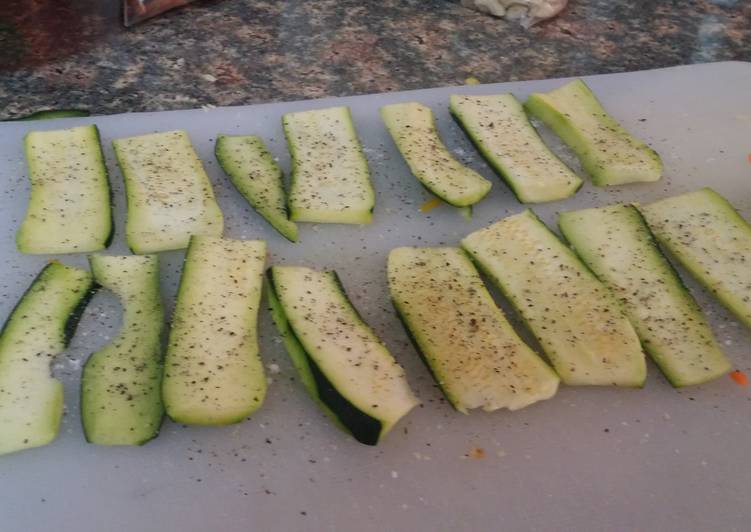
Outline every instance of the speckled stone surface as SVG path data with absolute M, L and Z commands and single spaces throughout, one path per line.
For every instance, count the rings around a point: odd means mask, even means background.
M 491 82 L 616 72 L 722 60 L 751 60 L 751 3 L 747 0 L 695 0 L 651 1 L 573 0 L 560 17 L 529 29 L 468 10 L 449 0 L 232 0 L 196 2 L 126 30 L 120 22 L 119 0 L 4 0 L 0 6 L 0 118 L 7 119 L 45 108 L 85 108 L 96 114 L 193 108 L 208 104 L 229 105 L 356 94 L 461 84 L 468 76 Z

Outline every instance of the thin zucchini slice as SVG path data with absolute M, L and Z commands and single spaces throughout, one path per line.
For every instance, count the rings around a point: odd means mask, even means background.
M 397 147 L 404 158 L 414 176 L 429 190 L 434 194 L 455 207 L 468 207 L 478 202 L 490 192 L 491 182 L 461 163 L 453 157 L 438 135 L 432 110 L 425 105 L 415 102 L 386 105 L 380 111 L 383 120 Z
M 145 254 L 187 247 L 191 235 L 221 236 L 223 229 L 223 216 L 214 196 L 211 183 L 185 131 L 172 131 L 113 140 L 113 144 L 119 165 L 125 180 L 127 203 L 126 237 L 130 249 L 136 254 Z
M 288 202 L 291 221 L 326 223 L 369 224 L 372 220 L 372 213 L 375 203 L 375 193 L 372 186 L 367 162 L 355 129 L 349 108 L 345 107 L 330 108 L 284 114 L 283 127 L 292 158 L 292 176 Z
M 44 254 L 89 252 L 103 249 L 109 245 L 113 232 L 109 184 L 97 126 L 89 125 L 62 130 L 29 132 L 24 139 L 26 158 L 28 163 L 31 192 L 27 212 L 15 239 L 21 253 Z
M 81 109 L 60 109 L 58 110 L 52 109 L 42 110 L 17 118 L 11 121 L 28 121 L 45 120 L 66 118 L 85 117 L 90 116 L 90 111 Z
M 659 155 L 644 143 L 631 135 L 608 113 L 583 81 L 576 79 L 548 93 L 532 93 L 525 104 L 525 108 L 549 127 L 577 154 L 584 168 L 590 175 L 594 184 L 598 186 L 617 185 L 638 182 L 650 182 L 659 180 L 662 174 L 663 166 Z
M 606 207 L 561 213 L 559 220 L 561 231 L 587 265 L 611 290 L 621 302 L 644 347 L 674 386 L 685 386 L 699 384 L 712 380 L 728 372 L 731 368 L 701 310 L 672 267 L 659 250 L 645 222 L 635 207 L 628 205 L 615 205 Z
M 282 172 L 260 137 L 256 136 L 232 136 L 220 134 L 216 139 L 215 154 L 220 165 L 236 188 L 258 213 L 266 219 L 279 233 L 292 242 L 296 242 L 298 233 L 296 224 L 289 219 L 285 193 L 282 178 Z
M 473 232 L 462 240 L 462 245 L 510 301 L 537 339 L 563 381 L 571 385 L 610 385 L 636 387 L 642 386 L 646 377 L 645 358 L 636 333 L 613 295 L 566 245 L 562 243 L 529 209 L 519 214 L 505 218 L 486 228 Z
M 557 391 L 559 380 L 554 371 L 520 339 L 490 296 L 468 256 L 459 248 L 419 248 L 403 247 L 391 250 L 388 260 L 388 278 L 392 301 L 415 345 L 451 404 L 459 411 L 465 413 L 475 408 L 491 411 L 502 408 L 516 410 L 553 396 Z
M 162 359 L 161 341 L 165 323 L 159 288 L 159 263 L 157 255 L 141 256 L 109 256 L 98 255 L 89 257 L 92 272 L 98 284 L 114 292 L 120 298 L 123 309 L 122 329 L 111 343 L 90 356 L 83 369 L 81 388 L 81 412 L 83 427 L 87 442 L 104 445 L 141 445 L 157 436 L 164 413 L 161 397 Z
M 746 325 L 751 328 L 751 247 L 751 226 L 741 217 L 727 200 L 709 187 L 665 199 L 638 207 L 658 241 L 703 285 Z
M 509 186 L 522 203 L 537 203 L 558 200 L 572 196 L 582 186 L 582 180 L 548 149 L 528 119 L 520 102 L 511 93 L 494 95 L 451 95 L 449 109 L 468 136 L 489 164 Z
M 166 356 L 162 395 L 167 413 L 174 421 L 190 424 L 221 425 L 239 422 L 259 408 L 265 396 L 267 384 L 259 351 L 257 335 L 257 318 L 261 295 L 266 246 L 264 241 L 242 241 L 203 236 L 193 236 L 187 252 L 176 303 Z
M 409 386 L 404 372 L 380 340 L 352 306 L 335 272 L 322 272 L 303 267 L 273 266 L 270 271 L 272 309 L 276 308 L 274 318 L 291 356 L 305 386 L 318 403 L 324 405 L 324 410 L 360 442 L 369 445 L 375 445 L 418 403 Z
M 53 358 L 66 348 L 75 331 L 81 314 L 93 292 L 94 285 L 92 276 L 86 271 L 52 262 L 43 269 L 17 304 L 0 332 L 0 454 L 8 453 L 48 444 L 57 436 L 63 411 L 63 388 L 61 382 L 51 376 L 50 367 Z

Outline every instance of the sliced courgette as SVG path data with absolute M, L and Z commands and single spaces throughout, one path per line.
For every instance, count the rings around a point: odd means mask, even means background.
M 642 386 L 646 377 L 645 359 L 636 333 L 611 292 L 586 267 L 575 254 L 558 239 L 531 211 L 527 210 L 472 233 L 462 240 L 462 245 L 510 301 L 538 340 L 564 383 L 574 385 L 593 385 Z
M 331 415 L 362 444 L 375 445 L 418 403 L 408 384 L 403 370 L 369 326 L 365 323 L 351 304 L 335 272 L 323 272 L 301 267 L 273 266 L 270 271 L 272 309 L 278 303 L 275 319 L 287 347 L 293 347 L 290 354 L 307 389 L 316 400 L 325 406 L 324 411 Z
M 548 93 L 532 93 L 525 104 L 525 108 L 549 127 L 577 154 L 584 168 L 590 175 L 594 184 L 598 186 L 617 185 L 636 182 L 652 182 L 660 179 L 663 169 L 659 155 L 644 143 L 630 135 L 613 117 L 609 115 L 585 83 L 581 80 L 574 80 Z
M 503 408 L 514 410 L 551 397 L 557 392 L 559 378 L 517 335 L 491 297 L 467 255 L 459 248 L 416 248 L 405 247 L 392 250 L 388 259 L 388 276 L 391 298 L 415 345 L 451 404 L 461 412 L 480 407 L 487 411 Z
M 192 234 L 219 236 L 223 230 L 223 216 L 214 196 L 211 183 L 185 131 L 172 131 L 126 138 L 116 139 L 113 143 L 118 162 L 125 180 L 127 204 L 126 239 L 133 253 L 144 254 L 186 248 Z
M 450 95 L 450 111 L 489 164 L 503 179 L 522 203 L 537 203 L 558 200 L 572 196 L 582 186 L 582 180 L 548 149 L 528 119 L 520 102 L 511 93 L 494 95 Z
M 736 211 L 728 201 L 712 189 L 705 188 L 696 191 L 668 198 L 639 207 L 656 238 L 685 268 L 747 326 L 751 327 L 751 226 Z
M 24 253 L 41 254 L 89 252 L 103 249 L 109 245 L 113 231 L 109 184 L 97 126 L 89 125 L 62 130 L 46 131 L 34 131 L 27 134 L 24 140 L 31 190 L 27 213 L 17 234 L 16 240 L 19 251 Z
M 17 304 L 0 332 L 0 454 L 46 445 L 58 435 L 63 409 L 63 388 L 61 382 L 51 376 L 50 367 L 53 358 L 64 350 L 75 331 L 80 316 L 93 291 L 93 278 L 88 272 L 53 262 L 43 269 Z
M 465 166 L 453 157 L 438 135 L 432 110 L 428 107 L 416 102 L 403 103 L 387 105 L 381 108 L 380 112 L 383 120 L 396 145 L 415 177 L 431 192 L 453 206 L 466 207 L 475 204 L 488 194 L 492 183 L 473 170 Z
M 291 220 L 303 222 L 364 224 L 370 223 L 375 202 L 375 193 L 371 184 L 368 165 L 355 129 L 349 108 L 345 107 L 330 108 L 284 114 L 283 127 L 292 158 L 292 169 L 291 184 L 288 202 Z
M 659 250 L 643 218 L 632 205 L 614 205 L 606 207 L 562 213 L 559 219 L 560 228 L 577 253 L 589 267 L 611 290 L 620 300 L 644 347 L 674 386 L 685 386 L 703 383 L 727 373 L 731 368 L 701 310 L 672 267 Z
M 15 119 L 12 121 L 30 121 L 81 117 L 87 117 L 91 115 L 90 111 L 81 109 L 61 109 L 57 110 L 53 109 L 47 109 L 34 112 L 24 116 Z
M 161 397 L 162 359 L 161 341 L 165 323 L 159 288 L 159 262 L 157 256 L 108 256 L 96 255 L 89 258 L 92 272 L 98 284 L 114 292 L 120 299 L 123 309 L 122 329 L 111 343 L 90 356 L 83 369 L 81 389 L 81 416 L 86 439 L 91 443 L 106 445 L 140 445 L 157 437 L 164 412 Z
M 261 295 L 266 246 L 264 241 L 242 241 L 203 236 L 193 236 L 187 252 L 174 312 L 166 356 L 162 394 L 167 414 L 175 421 L 188 424 L 223 425 L 241 421 L 260 407 L 265 396 L 267 384 L 259 351 L 257 335 L 257 318 Z
M 297 240 L 297 226 L 289 218 L 281 170 L 259 136 L 232 136 L 220 134 L 217 138 L 215 152 L 218 162 L 233 184 L 254 209 L 260 213 L 279 233 L 292 242 Z

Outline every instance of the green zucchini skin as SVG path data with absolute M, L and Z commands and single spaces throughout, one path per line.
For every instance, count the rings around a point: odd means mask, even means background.
M 11 120 L 14 121 L 28 121 L 45 120 L 67 118 L 90 117 L 90 111 L 82 109 L 63 109 L 57 110 L 51 109 L 49 110 L 42 110 Z

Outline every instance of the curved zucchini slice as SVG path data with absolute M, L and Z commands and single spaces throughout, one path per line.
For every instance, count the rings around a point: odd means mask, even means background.
M 591 175 L 593 183 L 598 186 L 617 185 L 638 182 L 650 182 L 659 180 L 662 174 L 663 166 L 659 155 L 644 143 L 630 135 L 602 106 L 595 96 L 583 81 L 576 79 L 548 93 L 532 93 L 525 104 L 525 108 L 549 127 L 577 154 L 585 170 Z
M 75 331 L 80 316 L 94 290 L 93 279 L 88 272 L 53 262 L 42 270 L 18 303 L 0 331 L 0 454 L 46 445 L 58 435 L 63 409 L 63 388 L 61 383 L 50 375 L 50 364 L 53 358 L 66 348 Z
M 492 183 L 473 170 L 465 166 L 453 157 L 438 135 L 432 110 L 425 105 L 415 102 L 386 105 L 380 111 L 383 120 L 397 147 L 414 175 L 429 191 L 455 207 L 467 207 L 479 202 L 490 190 Z
M 701 310 L 672 267 L 659 250 L 645 222 L 635 207 L 627 205 L 614 205 L 601 208 L 560 213 L 559 225 L 565 237 L 588 266 L 611 290 L 621 302 L 644 347 L 674 386 L 688 386 L 710 381 L 728 372 L 731 368 Z
M 214 196 L 210 181 L 185 131 L 173 131 L 113 140 L 113 144 L 119 165 L 125 180 L 127 203 L 126 237 L 130 249 L 137 255 L 186 248 L 192 235 L 221 236 L 223 229 L 223 216 Z
M 188 248 L 174 312 L 166 356 L 162 395 L 167 413 L 174 421 L 190 424 L 221 425 L 239 422 L 259 408 L 265 396 L 267 384 L 259 351 L 257 335 L 257 318 L 261 295 L 266 246 L 264 241 L 242 241 L 194 235 Z
M 712 189 L 706 188 L 669 198 L 639 207 L 657 240 L 703 285 L 746 325 L 751 328 L 751 237 L 751 226 L 739 215 L 728 201 Z
M 292 158 L 292 175 L 288 202 L 291 221 L 326 223 L 369 224 L 372 220 L 372 213 L 375 203 L 375 194 L 370 179 L 369 168 L 354 126 L 349 108 L 345 107 L 332 108 L 290 113 L 283 115 L 283 127 Z
M 571 250 L 560 241 L 529 209 L 519 214 L 505 218 L 486 228 L 473 232 L 462 240 L 462 245 L 510 301 L 538 340 L 563 381 L 571 385 L 609 385 L 641 387 L 646 379 L 646 363 L 637 335 L 612 293 L 592 273 Z
M 216 139 L 215 154 L 220 165 L 236 188 L 258 213 L 266 219 L 279 233 L 292 242 L 296 242 L 298 233 L 296 224 L 289 220 L 281 170 L 259 136 L 233 136 L 220 134 Z
M 463 251 L 457 248 L 416 248 L 404 247 L 391 250 L 388 260 L 388 278 L 392 301 L 415 345 L 451 404 L 461 412 L 480 407 L 487 412 L 502 408 L 514 410 L 551 397 L 557 392 L 559 379 L 549 366 L 532 351 L 517 335 L 486 289 L 471 261 Z
M 109 344 L 89 357 L 83 369 L 81 389 L 81 416 L 86 439 L 91 443 L 106 445 L 140 445 L 157 437 L 164 412 L 161 397 L 162 359 L 161 341 L 165 323 L 159 288 L 159 262 L 157 256 L 106 256 L 98 255 L 89 257 L 92 272 L 97 283 L 117 294 L 123 307 L 123 322 L 120 332 Z
M 304 384 L 316 401 L 324 405 L 324 411 L 333 417 L 362 444 L 375 445 L 418 403 L 407 382 L 404 372 L 383 344 L 350 303 L 335 272 L 321 272 L 302 267 L 275 266 L 270 269 L 270 297 L 273 309 L 278 303 L 274 317 L 287 347 L 294 347 L 289 352 Z
M 450 95 L 450 111 L 488 163 L 510 187 L 519 200 L 524 203 L 537 203 L 558 200 L 572 196 L 582 186 L 582 180 L 548 149 L 528 119 L 521 104 L 511 93 L 494 95 Z
M 81 109 L 61 109 L 57 110 L 51 109 L 34 112 L 30 114 L 14 119 L 13 121 L 30 121 L 81 117 L 87 117 L 91 115 L 90 111 Z
M 26 159 L 28 163 L 31 192 L 27 213 L 19 229 L 16 239 L 18 248 L 22 253 L 43 254 L 89 252 L 105 248 L 109 245 L 113 232 L 109 184 L 97 126 L 89 125 L 62 130 L 29 132 L 24 139 Z

